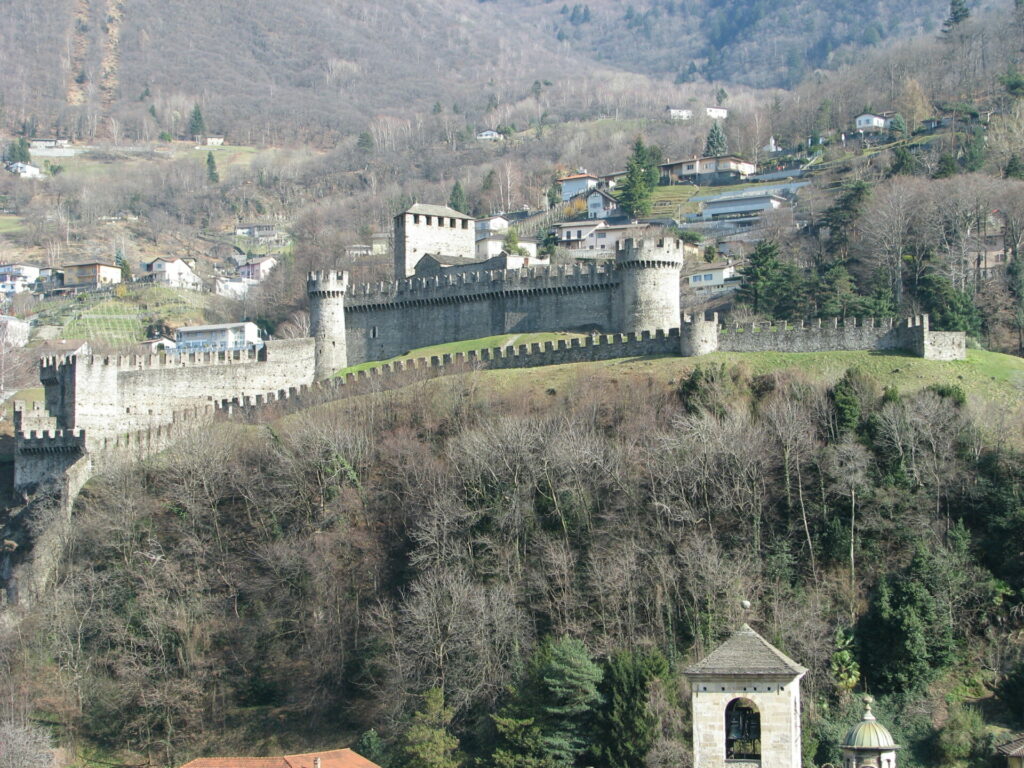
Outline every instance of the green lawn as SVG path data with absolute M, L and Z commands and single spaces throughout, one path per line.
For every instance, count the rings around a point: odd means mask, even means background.
M 21 231 L 24 227 L 24 222 L 22 218 L 17 215 L 0 215 L 0 234 L 12 234 Z

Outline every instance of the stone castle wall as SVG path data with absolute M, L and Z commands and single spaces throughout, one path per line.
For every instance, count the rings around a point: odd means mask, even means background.
M 395 276 L 400 279 L 413 274 L 416 263 L 427 254 L 439 254 L 464 258 L 475 258 L 475 223 L 473 219 L 461 219 L 406 212 L 395 217 L 394 228 Z

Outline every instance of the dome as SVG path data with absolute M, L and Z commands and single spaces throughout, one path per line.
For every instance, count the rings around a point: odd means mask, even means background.
M 865 699 L 865 710 L 862 720 L 849 730 L 843 742 L 843 748 L 852 749 L 883 750 L 891 750 L 898 749 L 888 729 L 878 722 L 871 711 L 872 698 L 868 695 Z

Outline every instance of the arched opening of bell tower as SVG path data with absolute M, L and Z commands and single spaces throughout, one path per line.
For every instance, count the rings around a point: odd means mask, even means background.
M 730 760 L 741 760 L 748 761 L 761 759 L 761 734 L 760 713 L 755 703 L 745 698 L 736 698 L 728 704 L 725 711 L 725 759 Z

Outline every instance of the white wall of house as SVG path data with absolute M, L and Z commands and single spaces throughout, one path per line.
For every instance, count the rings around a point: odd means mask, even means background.
M 260 343 L 259 329 L 253 322 L 242 322 L 216 325 L 183 327 L 177 330 L 175 340 L 178 349 L 226 350 L 239 349 Z

